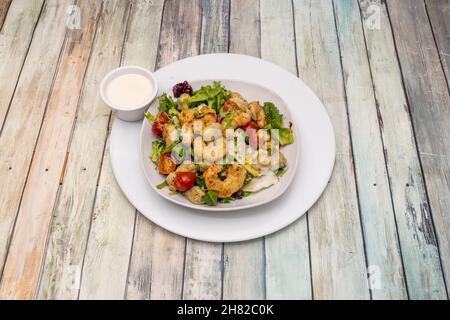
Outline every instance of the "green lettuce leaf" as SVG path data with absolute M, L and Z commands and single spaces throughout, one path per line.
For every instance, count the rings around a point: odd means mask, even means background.
M 282 128 L 283 124 L 283 117 L 280 113 L 278 109 L 273 103 L 269 102 L 265 102 L 263 107 L 267 120 L 268 124 L 265 129 L 278 129 Z
M 202 199 L 206 204 L 210 206 L 214 206 L 217 205 L 218 201 L 218 193 L 214 191 L 208 190 L 202 198 Z
M 172 98 L 165 93 L 162 94 L 162 95 L 158 97 L 159 103 L 159 111 L 162 112 L 169 112 L 172 108 L 176 108 L 176 104 Z

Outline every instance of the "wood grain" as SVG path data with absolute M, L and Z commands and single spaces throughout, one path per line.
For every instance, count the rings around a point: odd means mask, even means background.
M 385 4 L 380 1 L 366 0 L 360 0 L 360 6 L 376 100 L 379 112 L 379 122 L 383 138 L 392 196 L 396 218 L 409 295 L 410 299 L 441 299 L 446 297 L 445 285 L 441 268 L 434 229 L 426 227 L 427 221 L 419 214 L 424 203 L 428 207 L 426 193 L 423 178 L 417 153 L 411 121 L 407 108 L 407 102 L 402 85 L 402 81 Z M 372 5 L 376 5 L 380 10 L 380 23 L 379 28 L 370 27 Z
M 12 3 L 8 11 L 8 16 L 4 23 L 0 33 L 0 48 L 5 48 L 0 51 L 0 80 L 2 84 L 0 87 L 0 133 L 16 87 L 20 73 L 31 43 L 32 38 L 43 4 L 44 0 L 36 0 L 31 3 L 26 0 L 17 0 Z
M 300 76 L 319 96 L 327 109 L 334 127 L 336 139 L 336 160 L 333 174 L 327 188 L 320 199 L 310 210 L 308 215 L 310 242 L 313 293 L 314 299 L 369 299 L 369 293 L 367 284 L 365 258 L 358 207 L 347 115 L 342 71 L 340 67 L 338 41 L 334 22 L 332 2 L 328 1 L 294 0 L 294 7 L 298 67 Z
M 420 213 L 425 228 L 431 229 L 434 221 L 446 283 L 450 281 L 450 221 L 450 144 L 448 138 L 450 134 L 450 97 L 444 73 L 442 69 L 423 1 L 389 1 L 387 6 L 393 29 L 394 37 L 412 118 L 423 172 L 429 199 L 430 208 L 426 203 L 422 203 Z
M 8 240 L 12 232 L 14 220 L 16 216 L 31 160 L 50 92 L 64 40 L 65 30 L 64 13 L 69 1 L 48 1 L 45 5 L 23 68 L 11 106 L 0 137 L 0 193 L 0 230 L 1 240 L 0 267 L 3 266 L 7 248 Z M 33 223 L 25 220 L 26 216 L 20 216 L 19 228 L 12 240 L 11 253 L 4 269 L 0 287 L 0 297 L 17 298 L 33 296 L 32 290 L 35 283 L 21 283 L 21 277 L 32 278 L 36 275 L 23 272 L 39 267 L 39 258 L 33 254 L 35 244 L 39 248 L 39 243 L 28 242 L 25 250 L 20 248 L 26 238 L 25 226 L 34 227 Z M 34 216 L 33 220 L 39 221 L 40 216 Z M 39 229 L 33 229 L 34 233 Z M 43 237 L 45 242 L 45 233 Z
M 111 166 L 109 151 L 109 137 L 102 165 L 94 212 L 95 217 L 92 221 L 83 270 L 80 292 L 80 299 L 123 299 L 125 295 L 128 271 L 132 245 L 136 211 L 123 194 L 114 177 Z M 163 1 L 133 1 L 129 18 L 127 35 L 123 50 L 122 65 L 138 65 L 150 69 L 154 68 L 158 44 L 159 32 L 162 17 Z M 154 31 L 147 37 L 142 38 L 142 34 L 150 30 Z
M 312 295 L 308 237 L 307 217 L 305 216 L 286 228 L 274 234 L 267 236 L 265 243 L 266 267 L 266 299 L 311 299 Z M 279 65 L 297 76 L 293 12 L 292 2 L 288 1 L 262 0 L 260 4 L 261 20 L 261 57 Z
M 178 299 L 182 298 L 183 273 L 186 239 L 163 230 L 141 216 L 137 221 L 128 281 L 128 290 L 127 297 L 131 299 Z M 202 11 L 200 0 L 186 2 L 172 1 L 165 1 L 157 61 L 157 67 L 161 67 L 182 58 L 198 54 L 200 44 Z
M 407 299 L 407 295 L 404 274 L 397 234 L 396 222 L 391 201 L 390 189 L 384 156 L 384 150 L 370 70 L 365 46 L 358 1 L 334 1 L 336 21 L 344 76 L 344 84 L 346 92 L 351 134 L 360 210 L 364 235 L 367 260 L 368 265 L 374 267 L 377 273 L 373 275 L 371 289 L 373 299 Z
M 224 245 L 224 268 L 223 299 L 263 299 L 265 295 L 264 245 L 263 238 L 250 241 Z M 251 55 L 260 57 L 260 12 L 259 1 L 251 0 L 231 0 L 230 19 L 230 52 Z
M 112 69 L 119 66 L 129 10 L 129 4 L 120 0 L 112 0 L 104 3 L 98 25 L 95 41 L 87 71 L 72 139 L 70 145 L 64 181 L 53 213 L 54 217 L 49 235 L 47 252 L 39 294 L 39 298 L 46 299 L 77 299 L 79 292 L 83 261 L 91 219 L 104 146 L 107 133 L 110 114 L 109 108 L 103 104 L 98 94 L 98 87 L 102 78 Z
M 450 15 L 450 0 L 426 0 L 425 2 L 430 22 L 433 30 L 433 34 L 435 39 L 438 50 L 439 56 L 443 66 L 447 81 L 447 85 L 449 85 L 450 75 L 450 21 L 449 17 Z
M 97 24 L 97 21 L 101 6 L 101 1 L 91 0 L 80 3 L 80 11 L 84 21 L 81 30 L 68 33 L 63 53 L 38 139 L 23 195 L 15 227 L 14 239 L 10 248 L 8 262 L 5 268 L 4 281 L 8 281 L 8 275 L 15 279 L 3 284 L 6 288 L 10 287 L 17 298 L 31 297 L 35 294 L 45 251 L 45 245 L 54 205 L 63 169 L 66 152 L 69 142 L 84 76 Z M 36 190 L 41 190 L 38 197 L 36 197 Z M 24 270 L 19 270 L 22 265 Z
M 0 3 L 0 30 L 1 30 L 9 8 L 12 0 L 2 0 Z
M 183 295 L 183 299 L 220 299 L 222 295 L 222 278 L 223 262 L 222 257 L 223 249 L 223 245 L 218 243 L 211 243 L 203 242 L 187 239 L 184 276 Z M 202 5 L 202 21 L 201 54 L 209 53 L 226 52 L 228 48 L 229 28 L 229 0 L 203 0 Z

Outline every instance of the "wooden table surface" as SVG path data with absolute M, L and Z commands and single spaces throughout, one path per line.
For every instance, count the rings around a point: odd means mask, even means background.
M 29 299 L 231 299 L 332 299 L 448 299 L 450 278 L 450 0 L 185 0 L 0 0 L 0 298 Z M 115 182 L 109 158 L 109 133 L 114 116 L 98 97 L 99 83 L 108 71 L 120 65 L 132 64 L 157 69 L 181 58 L 213 52 L 231 52 L 256 56 L 276 63 L 302 78 L 319 96 L 327 108 L 335 128 L 337 155 L 333 175 L 323 196 L 306 215 L 285 229 L 266 237 L 242 243 L 218 244 L 198 242 L 169 233 L 147 220 L 130 205 Z

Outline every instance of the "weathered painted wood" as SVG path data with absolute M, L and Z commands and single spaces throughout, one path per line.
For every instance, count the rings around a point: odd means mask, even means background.
M 98 94 L 98 87 L 102 78 L 112 69 L 119 66 L 129 11 L 129 3 L 119 0 L 110 0 L 104 2 L 88 67 L 86 72 L 85 81 L 68 156 L 65 174 L 62 187 L 53 212 L 54 217 L 48 241 L 48 247 L 41 284 L 39 298 L 48 299 L 77 299 L 79 292 L 83 261 L 94 202 L 105 141 L 107 135 L 110 110 L 102 102 Z
M 265 244 L 266 266 L 266 299 L 311 299 L 312 295 L 308 237 L 307 219 L 306 215 L 296 222 L 284 229 L 272 235 L 267 236 Z M 297 76 L 293 12 L 292 1 L 262 0 L 260 4 L 261 20 L 261 57 L 278 64 Z
M 431 229 L 434 222 L 446 283 L 450 282 L 450 218 L 450 144 L 448 138 L 450 134 L 450 97 L 444 73 L 441 66 L 423 1 L 391 1 L 387 2 L 402 73 L 415 133 L 429 200 L 430 209 L 426 203 L 422 203 L 420 214 L 424 222 L 424 228 Z
M 45 250 L 46 241 L 56 197 L 64 167 L 66 151 L 68 146 L 79 99 L 81 89 L 97 24 L 97 20 L 101 6 L 101 1 L 91 0 L 80 3 L 80 12 L 85 20 L 81 30 L 69 32 L 60 63 L 39 136 L 22 198 L 14 233 L 14 240 L 11 245 L 8 258 L 4 273 L 3 287 L 13 292 L 16 298 L 28 298 L 33 297 L 36 291 Z M 38 198 L 36 195 L 36 190 L 40 190 Z
M 224 53 L 228 52 L 229 26 L 229 20 L 230 0 L 202 0 L 202 26 L 201 49 L 202 53 Z
M 342 72 L 340 64 L 338 43 L 333 14 L 332 2 L 327 0 L 294 0 L 294 9 L 298 67 L 300 76 L 319 96 L 327 109 L 334 127 L 336 139 L 336 160 L 333 174 L 327 188 L 321 198 L 310 210 L 308 216 L 310 243 L 313 295 L 314 299 L 369 299 L 369 293 L 366 276 L 365 256 L 361 231 L 361 226 L 356 195 L 356 189 L 349 132 Z
M 12 0 L 2 0 L 0 3 L 0 31 L 2 27 L 10 6 Z
M 425 2 L 430 22 L 432 27 L 435 40 L 438 48 L 439 54 L 446 77 L 448 86 L 450 79 L 450 10 L 450 0 L 425 0 Z
M 238 243 L 224 244 L 224 268 L 223 299 L 265 299 L 264 239 L 259 239 Z M 230 52 L 246 54 L 260 57 L 260 12 L 259 1 L 253 0 L 232 0 L 230 11 Z
M 128 270 L 132 246 L 135 221 L 135 209 L 124 196 L 114 177 L 111 166 L 108 142 L 102 165 L 94 213 L 95 217 L 92 221 L 83 270 L 80 294 L 80 299 L 124 299 L 127 280 Z M 133 1 L 130 14 L 127 33 L 122 60 L 122 65 L 138 65 L 146 68 L 153 69 L 155 64 L 163 6 L 163 0 L 159 1 Z M 152 30 L 148 37 L 142 37 L 148 30 Z
M 59 57 L 64 40 L 65 29 L 64 14 L 68 1 L 49 1 L 45 5 L 17 86 L 16 92 L 11 104 L 8 116 L 4 124 L 0 142 L 0 200 L 0 260 L 0 270 L 4 263 L 9 240 L 25 183 L 36 140 L 38 136 L 43 116 L 47 103 Z M 16 281 L 20 282 L 20 277 L 29 276 L 24 274 L 24 265 L 15 265 L 18 257 L 10 256 L 13 258 L 5 265 L 0 286 L 0 297 L 24 297 L 29 294 L 26 287 L 16 288 Z M 22 252 L 18 246 L 21 241 L 21 228 L 12 241 L 11 253 L 18 254 Z M 34 261 L 30 255 L 30 267 Z M 27 220 L 28 225 L 32 228 L 33 224 Z M 30 242 L 30 251 L 35 244 Z M 26 222 L 21 217 L 22 221 L 18 226 Z M 38 215 L 34 218 L 39 219 Z
M 128 290 L 127 297 L 131 299 L 178 299 L 182 298 L 183 271 L 186 242 L 185 238 L 170 233 L 160 228 L 140 216 L 137 221 L 128 281 Z M 157 67 L 161 67 L 182 58 L 198 54 L 201 30 L 201 0 L 185 2 L 171 0 L 165 2 L 157 61 Z
M 12 97 L 14 93 L 21 69 L 25 60 L 42 7 L 44 0 L 29 1 L 25 0 L 17 0 L 12 3 L 8 10 L 8 14 L 0 33 L 0 80 L 2 84 L 0 87 L 0 134 Z
M 409 295 L 411 299 L 446 299 L 445 285 L 440 263 L 434 228 L 428 228 L 426 219 L 420 214 L 423 204 L 427 204 L 427 198 L 423 178 L 417 153 L 411 121 L 407 108 L 407 102 L 402 85 L 402 81 L 385 4 L 378 0 L 360 0 L 360 7 L 376 100 L 379 110 L 379 122 L 383 138 L 392 196 Z M 379 10 L 379 16 L 372 16 L 375 10 Z M 379 19 L 380 24 L 371 24 L 379 22 L 372 19 Z
M 222 244 L 214 243 L 208 243 L 187 239 L 184 276 L 183 295 L 183 299 L 220 299 L 222 294 L 222 278 L 223 262 L 222 258 L 223 248 Z M 201 53 L 206 53 L 227 52 L 228 48 L 229 24 L 229 0 L 202 0 L 202 22 Z
M 407 299 L 407 294 L 404 274 L 397 233 L 396 223 L 392 204 L 384 154 L 384 150 L 370 70 L 368 61 L 359 8 L 357 0 L 349 1 L 334 1 L 336 22 L 344 75 L 344 84 L 346 92 L 351 134 L 360 210 L 364 235 L 367 261 L 370 269 L 374 272 L 370 287 L 373 299 Z

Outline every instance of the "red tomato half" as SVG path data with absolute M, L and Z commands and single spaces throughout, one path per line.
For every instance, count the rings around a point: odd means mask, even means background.
M 256 148 L 258 145 L 258 132 L 259 128 L 257 124 L 255 123 L 256 122 L 250 121 L 243 127 L 242 126 L 243 129 L 247 134 L 249 138 L 249 144 L 254 147 Z
M 177 172 L 176 175 L 174 183 L 175 186 L 178 191 L 182 192 L 186 191 L 190 189 L 194 186 L 196 178 L 196 174 L 193 172 Z

